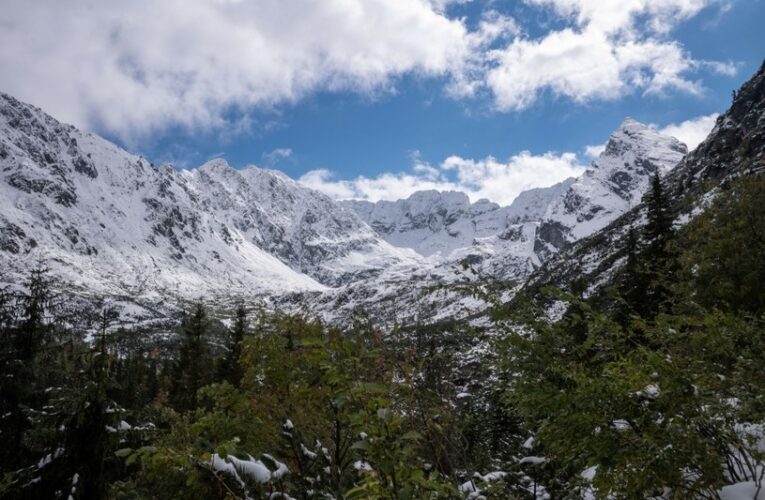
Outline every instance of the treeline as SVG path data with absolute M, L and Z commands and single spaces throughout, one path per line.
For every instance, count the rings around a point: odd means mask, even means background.
M 2 339 L 0 494 L 4 498 L 393 498 L 717 498 L 724 485 L 747 482 L 759 489 L 763 481 L 765 406 L 765 180 L 751 175 L 724 185 L 708 209 L 682 228 L 675 228 L 658 176 L 647 198 L 646 224 L 627 238 L 621 269 L 597 294 L 585 280 L 568 290 L 548 290 L 545 297 L 520 296 L 492 311 L 487 325 L 477 327 L 461 322 L 380 330 L 360 311 L 344 328 L 332 328 L 306 316 L 268 312 L 239 305 L 227 327 L 214 318 L 221 312 L 200 302 L 192 306 L 174 332 L 122 330 L 106 307 L 85 333 L 58 307 L 67 297 L 53 297 L 44 270 L 35 270 L 23 288 L 0 293 L 0 332 Z M 559 321 L 548 320 L 550 300 L 567 307 Z
M 471 476 L 476 470 L 493 470 L 492 450 L 497 450 L 508 430 L 492 415 L 455 396 L 474 379 L 486 380 L 483 365 L 456 366 L 455 354 L 482 335 L 463 325 L 379 332 L 361 311 L 346 330 L 331 328 L 305 316 L 263 312 L 238 306 L 229 329 L 210 316 L 213 311 L 200 302 L 190 308 L 170 342 L 163 331 L 120 331 L 108 309 L 87 336 L 73 332 L 69 322 L 57 313 L 56 302 L 66 302 L 61 296 L 53 300 L 44 270 L 34 271 L 22 291 L 3 294 L 2 476 L 2 498 L 385 498 L 461 497 L 460 486 L 482 482 L 482 476 Z

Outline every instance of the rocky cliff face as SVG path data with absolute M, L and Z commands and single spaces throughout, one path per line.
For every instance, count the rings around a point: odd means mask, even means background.
M 668 179 L 670 186 L 676 193 L 687 190 L 696 193 L 705 191 L 704 182 L 709 181 L 717 182 L 732 174 L 740 173 L 744 171 L 762 169 L 765 157 L 765 61 L 754 76 L 736 92 L 730 108 L 718 117 L 715 126 L 706 139 L 684 159 L 683 163 L 671 173 Z
M 603 153 L 593 162 L 591 167 L 580 177 L 555 201 L 550 205 L 542 221 L 537 250 L 545 258 L 575 241 L 595 233 L 638 204 L 647 190 L 651 176 L 656 173 L 664 176 L 683 159 L 687 152 L 686 146 L 675 138 L 661 134 L 650 127 L 628 117 L 611 136 Z
M 306 188 L 278 172 L 253 167 L 235 171 L 222 160 L 214 160 L 193 171 L 178 171 L 170 166 L 156 167 L 104 140 L 60 123 L 36 108 L 0 94 L 0 257 L 6 280 L 16 281 L 34 261 L 43 260 L 61 279 L 97 293 L 148 293 L 163 291 L 187 297 L 209 293 L 278 293 L 297 290 L 321 290 L 375 272 L 392 264 L 412 260 L 413 256 L 384 242 L 352 212 L 341 207 L 326 196 Z
M 604 152 L 584 175 L 550 187 L 524 192 L 507 208 L 482 199 L 472 204 L 464 193 L 425 191 L 400 201 L 372 203 L 356 201 L 341 204 L 301 185 L 280 172 L 256 168 L 233 169 L 222 159 L 213 160 L 195 170 L 179 171 L 168 165 L 157 167 L 92 134 L 84 133 L 6 95 L 0 95 L 0 263 L 5 271 L 0 281 L 18 282 L 36 261 L 44 261 L 62 281 L 90 294 L 175 296 L 180 297 L 269 295 L 284 304 L 295 298 L 291 293 L 300 291 L 314 309 L 340 316 L 358 307 L 392 309 L 400 316 L 418 303 L 423 316 L 442 317 L 481 307 L 461 286 L 467 281 L 500 280 L 519 286 L 542 264 L 573 243 L 593 234 L 638 203 L 653 172 L 668 172 L 686 153 L 683 145 L 629 118 L 612 136 Z M 757 136 L 747 144 L 758 147 Z
M 705 209 L 706 204 L 726 185 L 728 179 L 743 175 L 761 175 L 765 170 L 765 63 L 756 74 L 736 92 L 730 108 L 718 117 L 716 125 L 705 140 L 666 174 L 664 181 L 676 226 L 682 225 Z M 588 293 L 595 293 L 623 264 L 628 228 L 640 230 L 645 220 L 645 206 L 641 202 L 592 235 L 575 243 L 548 260 L 543 267 L 532 275 L 525 287 L 530 294 L 549 284 L 565 289 L 575 281 L 589 285 Z

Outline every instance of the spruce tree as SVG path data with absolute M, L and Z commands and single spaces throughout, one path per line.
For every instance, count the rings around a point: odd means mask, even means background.
M 198 390 L 205 385 L 210 382 L 210 359 L 205 340 L 208 327 L 207 313 L 204 304 L 200 301 L 195 304 L 193 314 L 185 320 L 182 329 L 182 342 L 179 358 L 176 367 L 176 375 L 174 383 L 173 398 L 178 408 L 182 410 L 190 410 L 196 407 Z
M 0 306 L 2 310 L 2 361 L 0 365 L 3 376 L 0 380 L 0 406 L 2 430 L 0 434 L 0 464 L 4 468 L 17 466 L 30 456 L 30 451 L 23 444 L 25 433 L 30 429 L 30 422 L 24 412 L 29 408 L 37 408 L 43 405 L 42 369 L 48 370 L 48 366 L 36 359 L 47 339 L 50 323 L 45 317 L 50 305 L 50 287 L 47 268 L 38 266 L 31 270 L 26 284 L 27 292 L 15 296 L 6 290 L 2 295 Z
M 676 254 L 672 247 L 672 243 L 675 233 L 672 225 L 671 208 L 658 172 L 652 177 L 650 190 L 645 197 L 647 223 L 643 231 L 643 237 L 645 241 L 645 247 L 640 257 L 640 270 L 635 276 L 636 282 L 639 286 L 635 289 L 636 299 L 640 301 L 633 304 L 636 311 L 644 318 L 650 320 L 667 307 L 671 294 L 671 289 L 673 278 L 678 266 Z
M 239 387 L 243 374 L 243 370 L 240 361 L 242 350 L 242 342 L 247 332 L 248 326 L 247 312 L 243 304 L 239 304 L 236 311 L 236 317 L 231 334 L 231 340 L 228 349 L 228 353 L 221 362 L 218 372 L 220 377 L 236 387 Z
M 3 375 L 0 379 L 0 429 L 0 470 L 6 471 L 16 466 L 19 459 L 22 433 L 27 426 L 27 422 L 20 409 L 20 404 L 23 393 L 23 386 L 19 376 L 29 367 L 20 359 L 20 354 L 18 349 L 16 325 L 16 301 L 14 295 L 4 288 L 0 293 L 0 371 Z
M 30 272 L 30 276 L 26 284 L 28 291 L 22 298 L 23 308 L 23 320 L 17 332 L 17 349 L 21 359 L 27 361 L 31 360 L 42 345 L 49 323 L 45 316 L 50 304 L 50 283 L 48 275 L 48 269 L 43 267 L 37 267 Z
M 667 243 L 672 238 L 674 234 L 669 202 L 666 196 L 661 178 L 657 172 L 652 176 L 650 189 L 645 198 L 647 210 L 647 223 L 644 229 L 644 236 L 647 243 L 646 252 L 646 256 L 649 260 L 658 259 L 666 259 L 668 255 Z
M 642 263 L 639 253 L 637 233 L 633 226 L 628 231 L 624 249 L 625 257 L 625 263 L 616 280 L 616 290 L 618 303 L 615 309 L 614 319 L 624 328 L 629 324 L 631 316 L 640 311 L 645 302 L 647 290 L 647 280 L 642 268 Z

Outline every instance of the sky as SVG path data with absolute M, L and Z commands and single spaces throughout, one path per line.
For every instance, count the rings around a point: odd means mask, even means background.
M 237 169 L 251 165 L 279 169 L 306 185 L 339 199 L 399 200 L 420 189 L 462 190 L 474 201 L 484 198 L 507 205 L 524 189 L 547 186 L 581 173 L 601 150 L 610 133 L 629 115 L 695 147 L 713 126 L 715 117 L 729 106 L 732 94 L 762 63 L 765 56 L 765 0 L 162 0 L 67 0 L 4 0 L 0 21 L 0 90 L 40 107 L 58 119 L 99 134 L 157 164 L 169 162 L 180 168 L 193 168 L 220 156 Z

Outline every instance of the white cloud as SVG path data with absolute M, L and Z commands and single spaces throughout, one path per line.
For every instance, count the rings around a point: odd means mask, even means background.
M 36 104 L 64 120 L 129 137 L 150 134 L 153 129 L 174 125 L 197 127 L 224 127 L 227 112 L 296 101 L 310 92 L 323 89 L 371 92 L 388 89 L 393 79 L 401 74 L 442 75 L 456 69 L 471 50 L 464 22 L 448 18 L 426 0 L 324 0 L 320 2 L 296 0 L 191 0 L 135 1 L 99 0 L 45 1 L 7 0 L 3 5 L 3 21 L 0 25 L 0 88 Z
M 716 113 L 701 116 L 687 120 L 677 124 L 671 124 L 659 129 L 661 133 L 672 136 L 685 143 L 690 151 L 696 148 L 708 135 L 714 126 L 716 120 L 719 115 Z
M 669 31 L 680 22 L 692 17 L 704 8 L 712 4 L 715 0 L 526 0 L 526 3 L 552 7 L 560 16 L 573 17 L 580 26 L 589 26 L 604 33 L 617 33 L 627 30 L 633 30 L 641 17 L 648 30 L 657 33 L 665 33 Z
M 589 145 L 585 147 L 585 155 L 589 158 L 596 158 L 605 151 L 606 144 L 604 142 L 603 144 Z
M 570 177 L 580 175 L 585 168 L 573 153 L 533 155 L 526 150 L 503 162 L 491 157 L 477 160 L 451 156 L 444 160 L 437 168 L 422 162 L 417 156 L 411 172 L 385 173 L 372 178 L 362 176 L 349 180 L 335 179 L 332 173 L 326 169 L 312 170 L 298 180 L 305 185 L 323 192 L 337 199 L 395 200 L 407 197 L 416 191 L 430 189 L 464 191 L 474 202 L 483 197 L 503 205 L 511 203 L 520 192 L 537 187 L 546 187 Z
M 147 137 L 158 130 L 173 126 L 246 131 L 257 125 L 246 116 L 253 108 L 270 109 L 284 103 L 293 103 L 313 92 L 322 90 L 373 93 L 393 90 L 398 76 L 443 77 L 449 94 L 462 99 L 488 90 L 497 110 L 521 110 L 533 104 L 545 91 L 581 102 L 597 99 L 613 99 L 635 90 L 652 93 L 674 89 L 698 93 L 701 84 L 687 76 L 700 69 L 729 73 L 736 69 L 733 64 L 696 60 L 668 35 L 674 27 L 717 0 L 525 0 L 529 8 L 549 10 L 566 25 L 535 38 L 523 34 L 530 28 L 489 8 L 471 32 L 465 19 L 449 17 L 450 5 L 468 0 L 259 0 L 255 2 L 240 0 L 99 0 L 5 0 L 0 28 L 0 89 L 34 103 L 66 121 L 118 135 L 125 140 Z
M 728 74 L 736 68 L 731 64 L 696 60 L 678 43 L 668 37 L 668 33 L 679 23 L 695 15 L 715 0 L 526 0 L 527 4 L 542 7 L 550 7 L 555 14 L 570 25 L 537 38 L 517 37 L 505 47 L 488 52 L 490 67 L 481 81 L 472 80 L 474 87 L 486 86 L 494 96 L 496 107 L 504 111 L 522 110 L 532 105 L 544 91 L 579 102 L 614 99 L 638 90 L 651 95 L 673 90 L 696 94 L 701 91 L 700 83 L 689 78 L 688 74 L 701 68 Z
M 308 172 L 300 177 L 299 182 L 308 187 L 324 193 L 333 198 L 338 199 L 350 199 L 359 197 L 352 181 L 342 180 L 333 180 L 334 174 L 326 169 L 316 169 Z
M 287 159 L 292 157 L 293 153 L 292 148 L 278 148 L 268 152 L 262 154 L 262 158 L 266 165 L 272 166 L 278 163 L 279 161 Z

